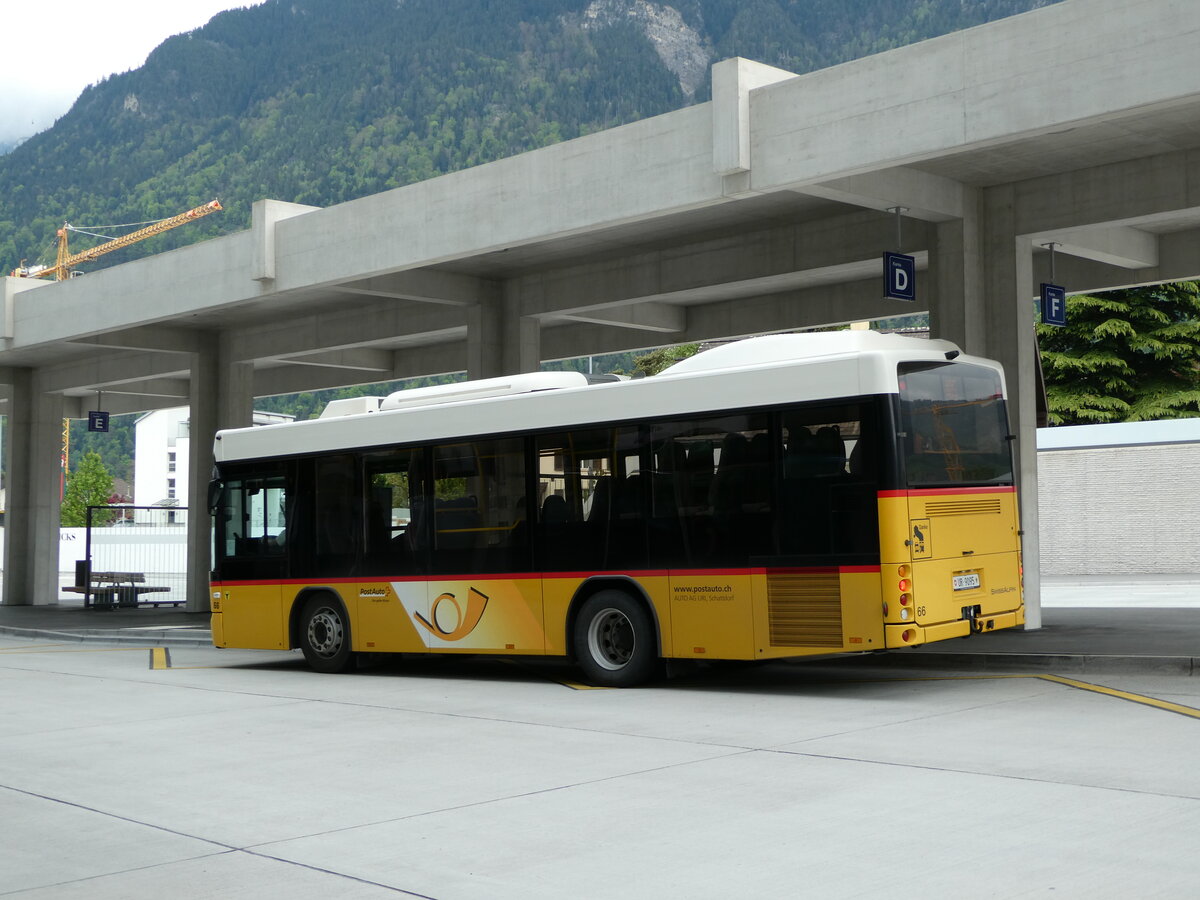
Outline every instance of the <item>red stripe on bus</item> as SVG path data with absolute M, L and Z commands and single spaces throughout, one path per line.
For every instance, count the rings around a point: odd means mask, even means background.
M 799 567 L 775 567 L 757 568 L 750 570 L 754 574 L 866 574 L 879 573 L 882 568 L 878 565 L 867 565 L 865 566 L 821 566 Z

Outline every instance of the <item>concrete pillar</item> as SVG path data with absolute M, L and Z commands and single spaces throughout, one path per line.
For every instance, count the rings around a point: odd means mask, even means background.
M 192 354 L 189 399 L 190 408 L 189 425 L 190 461 L 189 474 L 189 508 L 187 542 L 188 566 L 186 607 L 188 611 L 203 612 L 209 609 L 209 576 L 211 568 L 211 522 L 207 508 L 207 492 L 214 464 L 213 443 L 217 429 L 250 426 L 253 421 L 253 365 L 233 359 L 231 335 L 211 335 L 204 350 Z
M 983 227 L 981 190 L 963 187 L 963 217 L 938 224 L 930 229 L 933 233 L 929 254 L 929 278 L 931 290 L 930 313 L 931 337 L 953 341 L 966 352 L 981 355 L 985 344 L 985 297 L 982 253 Z
M 500 300 L 486 300 L 469 308 L 467 318 L 468 378 L 473 380 L 536 371 L 540 370 L 540 323 L 536 318 L 520 315 L 516 289 L 506 283 Z
M 1038 514 L 1036 428 L 1037 347 L 1035 333 L 1032 241 L 1015 235 L 1014 190 L 1010 187 L 987 189 L 984 195 L 983 276 L 987 299 L 984 340 L 981 354 L 1004 364 L 1009 402 L 1010 423 L 1016 438 L 1014 445 L 1020 501 L 1027 629 L 1041 627 L 1039 529 Z
M 232 335 L 224 332 L 218 340 L 218 381 L 216 397 L 217 409 L 217 428 L 247 427 L 253 424 L 253 364 L 234 360 L 232 352 Z
M 62 479 L 61 457 L 64 404 L 62 395 L 41 393 L 35 373 L 27 369 L 13 369 L 11 376 L 11 395 L 4 437 L 8 476 L 4 558 L 3 603 L 7 605 L 44 605 L 57 603 Z
M 222 379 L 218 341 L 214 334 L 205 350 L 191 354 L 191 374 L 189 396 L 189 447 L 190 459 L 188 477 L 189 512 L 187 530 L 187 574 L 186 609 L 190 612 L 204 612 L 209 610 L 209 576 L 211 569 L 211 523 L 207 508 L 207 495 L 214 462 L 213 440 L 217 427 Z

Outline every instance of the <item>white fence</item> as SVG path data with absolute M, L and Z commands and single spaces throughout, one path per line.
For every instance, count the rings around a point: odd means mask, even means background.
M 186 602 L 187 545 L 185 524 L 152 525 L 120 525 L 92 528 L 91 551 L 91 571 L 137 572 L 145 575 L 147 585 L 166 587 L 167 591 L 149 594 L 143 599 L 174 602 Z M 58 575 L 59 593 L 56 601 L 63 604 L 83 604 L 82 595 L 61 590 L 75 585 L 77 564 L 86 558 L 87 528 L 62 528 L 60 532 Z M 4 528 L 0 526 L 0 555 L 3 551 Z

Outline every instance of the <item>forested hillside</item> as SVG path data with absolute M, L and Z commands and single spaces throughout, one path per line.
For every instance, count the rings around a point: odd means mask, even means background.
M 91 265 L 94 269 L 249 226 L 250 204 L 263 197 L 316 205 L 330 205 L 681 107 L 708 97 L 708 66 L 715 60 L 738 54 L 800 73 L 1050 3 L 1044 0 L 675 0 L 671 5 L 625 0 L 271 0 L 260 6 L 222 13 L 201 29 L 166 40 L 141 67 L 89 87 L 57 125 L 0 157 L 0 265 L 50 261 L 54 231 L 66 220 L 79 227 L 143 221 L 172 215 L 215 197 L 227 211 L 118 252 Z

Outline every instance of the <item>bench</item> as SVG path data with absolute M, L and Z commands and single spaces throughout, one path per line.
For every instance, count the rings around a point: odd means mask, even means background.
M 91 607 L 97 609 L 111 609 L 115 607 L 128 607 L 169 605 L 177 607 L 183 604 L 184 600 L 141 600 L 143 595 L 170 591 L 170 587 L 145 585 L 146 578 L 143 573 L 127 572 L 90 572 L 89 584 L 64 587 L 65 592 L 84 594 L 84 608 Z

